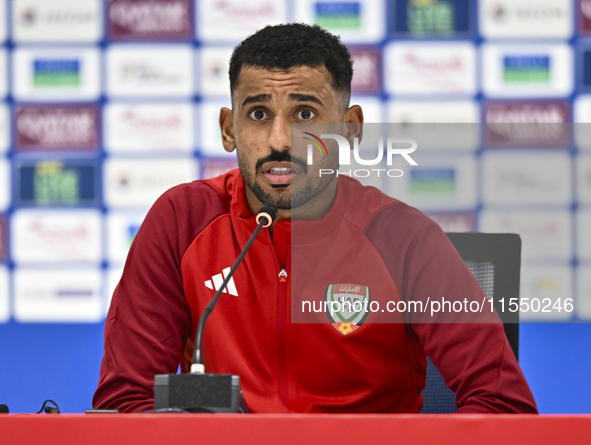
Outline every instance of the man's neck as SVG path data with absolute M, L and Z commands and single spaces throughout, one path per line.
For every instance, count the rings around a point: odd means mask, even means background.
M 293 209 L 279 209 L 276 221 L 287 220 L 312 220 L 321 219 L 331 208 L 335 198 L 337 190 L 337 179 L 335 178 L 326 188 L 316 195 L 303 205 Z M 247 202 L 253 215 L 256 215 L 258 211 L 263 205 L 256 197 L 247 185 L 245 191 Z M 275 222 L 270 228 L 271 235 Z

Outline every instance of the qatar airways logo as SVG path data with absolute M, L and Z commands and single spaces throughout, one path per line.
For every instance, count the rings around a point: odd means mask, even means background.
M 387 158 L 387 165 L 392 167 L 392 160 L 395 154 L 403 157 L 409 164 L 414 166 L 418 165 L 410 156 L 417 148 L 417 142 L 412 139 L 408 139 L 386 138 L 386 151 L 384 148 L 384 138 L 380 138 L 378 144 L 377 156 L 373 159 L 362 159 L 359 152 L 359 138 L 353 138 L 353 149 L 352 151 L 348 140 L 343 136 L 336 134 L 321 134 L 319 137 L 311 133 L 303 132 L 315 139 L 308 138 L 304 136 L 303 138 L 311 142 L 307 146 L 307 164 L 312 166 L 314 146 L 320 151 L 321 156 L 328 155 L 328 151 L 322 139 L 325 138 L 332 138 L 337 142 L 339 153 L 339 166 L 351 165 L 351 150 L 355 160 L 359 165 L 368 166 L 374 166 L 382 163 L 385 151 Z M 388 169 L 380 168 L 366 169 L 362 168 L 346 171 L 335 171 L 331 169 L 319 169 L 319 176 L 336 174 L 336 176 L 345 175 L 359 177 L 368 177 L 372 175 L 380 176 L 383 172 L 390 177 L 401 177 L 405 173 L 399 169 Z

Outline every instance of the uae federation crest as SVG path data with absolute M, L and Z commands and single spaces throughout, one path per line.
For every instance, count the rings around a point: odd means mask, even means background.
M 369 313 L 370 297 L 369 287 L 364 285 L 344 283 L 338 284 L 330 284 L 327 288 L 325 298 L 326 315 L 333 328 L 343 335 L 348 335 L 356 331 L 365 321 Z

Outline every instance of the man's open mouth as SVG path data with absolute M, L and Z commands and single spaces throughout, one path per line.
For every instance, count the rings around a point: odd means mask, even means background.
M 290 184 L 295 176 L 300 173 L 300 168 L 296 165 L 290 162 L 267 162 L 262 167 L 262 171 L 264 175 L 270 183 L 272 185 L 286 185 Z

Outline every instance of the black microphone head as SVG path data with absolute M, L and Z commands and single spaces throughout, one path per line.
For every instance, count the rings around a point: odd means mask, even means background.
M 263 227 L 268 227 L 276 220 L 277 216 L 278 209 L 275 205 L 271 203 L 266 203 L 268 204 L 263 205 L 256 216 L 256 221 L 259 225 L 261 218 L 264 218 Z
M 9 413 L 9 409 L 7 405 L 1 404 L 0 405 L 0 414 L 7 414 Z

